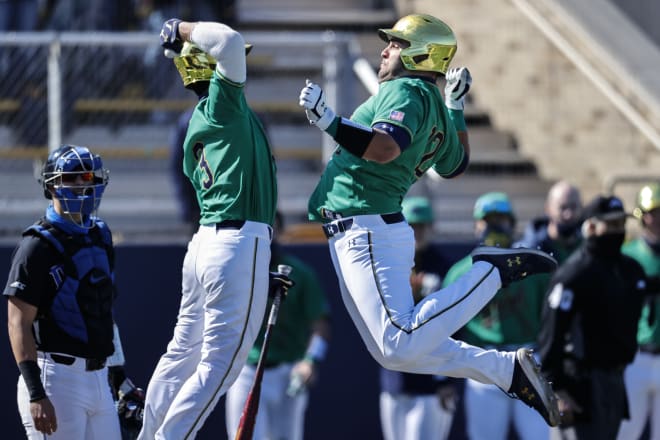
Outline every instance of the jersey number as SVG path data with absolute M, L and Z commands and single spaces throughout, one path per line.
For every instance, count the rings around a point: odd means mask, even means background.
M 200 141 L 194 145 L 193 150 L 193 154 L 196 160 L 197 160 L 202 171 L 206 176 L 203 182 L 204 189 L 208 189 L 212 186 L 213 180 L 213 175 L 209 165 L 205 158 L 204 150 L 204 146 Z
M 415 169 L 415 174 L 417 179 L 421 178 L 428 169 L 433 164 L 429 162 L 433 159 L 441 145 L 444 140 L 444 132 L 438 131 L 436 127 L 433 127 L 430 135 L 428 139 L 428 144 L 432 147 L 432 151 L 423 155 L 419 163 Z

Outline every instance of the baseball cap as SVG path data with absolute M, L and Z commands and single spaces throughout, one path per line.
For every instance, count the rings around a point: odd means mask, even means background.
M 623 202 L 617 196 L 610 196 L 598 195 L 587 204 L 583 211 L 583 220 L 594 218 L 601 220 L 609 220 L 627 217 L 632 215 L 625 212 Z
M 504 214 L 509 215 L 515 222 L 515 217 L 511 203 L 506 193 L 502 192 L 489 192 L 482 195 L 476 200 L 473 213 L 474 220 L 482 220 L 486 215 L 494 213 Z
M 402 203 L 402 211 L 406 220 L 409 224 L 432 223 L 434 220 L 433 212 L 430 201 L 425 197 L 416 196 L 405 198 Z

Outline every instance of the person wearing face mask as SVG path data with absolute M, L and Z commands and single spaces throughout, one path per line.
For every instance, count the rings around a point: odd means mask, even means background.
M 568 257 L 581 243 L 580 225 L 582 204 L 580 192 L 576 187 L 564 179 L 554 184 L 549 190 L 544 207 L 545 215 L 532 219 L 525 229 L 523 238 L 513 246 L 534 249 L 539 249 L 552 255 L 561 265 Z
M 532 347 L 539 331 L 540 317 L 547 279 L 535 275 L 500 289 L 491 301 L 456 334 L 457 338 L 473 345 L 505 351 L 515 350 L 519 347 Z M 511 425 L 521 439 L 534 439 L 547 438 L 549 434 L 548 426 L 540 419 L 532 416 L 531 409 L 517 400 L 511 399 L 497 387 L 467 378 L 464 395 L 467 436 L 472 439 L 506 439 Z M 476 200 L 473 213 L 475 235 L 481 245 L 509 247 L 514 239 L 516 217 L 509 197 L 504 192 L 490 192 L 482 195 Z M 469 269 L 470 263 L 469 255 L 455 264 L 446 275 L 444 282 L 450 284 Z
M 552 431 L 551 438 L 592 439 L 615 439 L 622 420 L 628 418 L 629 411 L 623 372 L 626 366 L 631 363 L 637 351 L 637 328 L 645 295 L 648 291 L 645 273 L 639 263 L 620 251 L 625 237 L 626 213 L 622 202 L 618 197 L 598 195 L 584 209 L 584 220 L 581 227 L 584 242 L 567 260 L 552 277 L 544 306 L 538 344 L 544 372 L 550 377 L 559 400 L 559 408 L 562 413 L 560 426 Z

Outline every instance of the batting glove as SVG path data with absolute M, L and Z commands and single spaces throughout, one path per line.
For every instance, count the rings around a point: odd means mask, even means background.
M 288 289 L 294 286 L 295 282 L 286 275 L 282 274 L 278 272 L 269 272 L 269 296 L 274 298 L 278 290 L 282 292 L 284 297 L 288 293 Z
M 472 80 L 469 70 L 465 67 L 460 67 L 458 68 L 452 68 L 445 74 L 446 83 L 444 91 L 445 93 L 445 103 L 447 108 L 455 110 L 464 110 L 464 99 L 470 88 Z
M 331 124 L 335 118 L 335 113 L 331 108 L 326 105 L 325 98 L 325 94 L 320 86 L 307 80 L 306 81 L 306 85 L 301 91 L 299 99 L 299 105 L 304 108 L 310 124 L 315 125 L 320 129 L 325 131 Z
M 169 58 L 172 58 L 179 55 L 183 47 L 183 41 L 178 33 L 179 25 L 182 20 L 173 18 L 164 22 L 159 35 L 161 47 L 163 47 L 165 56 Z

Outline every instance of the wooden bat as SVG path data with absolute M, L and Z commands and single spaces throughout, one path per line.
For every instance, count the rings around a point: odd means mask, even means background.
M 261 351 L 257 365 L 255 377 L 243 408 L 239 425 L 234 440 L 252 440 L 260 398 L 262 380 L 267 352 L 270 341 L 271 331 L 276 323 L 278 313 L 284 289 L 278 288 L 275 294 L 271 308 L 265 332 Z M 292 269 L 289 265 L 278 265 L 278 273 L 288 276 Z

